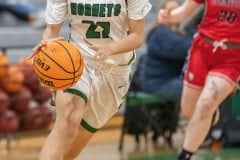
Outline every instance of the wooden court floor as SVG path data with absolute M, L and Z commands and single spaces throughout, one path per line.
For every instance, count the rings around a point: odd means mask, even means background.
M 113 130 L 109 131 L 102 131 L 96 134 L 89 144 L 79 157 L 75 160 L 176 160 L 176 153 L 170 152 L 168 150 L 164 149 L 156 151 L 151 151 L 142 150 L 142 152 L 134 152 L 134 142 L 132 137 L 127 137 L 125 142 L 125 151 L 122 155 L 118 151 L 118 141 L 120 134 L 120 130 Z M 4 148 L 4 142 L 1 143 L 0 152 L 0 160 L 37 160 L 40 148 L 45 138 L 43 137 L 37 137 L 39 138 L 25 139 L 18 141 L 20 142 L 15 142 L 11 143 L 12 149 L 8 154 Z M 205 150 L 198 153 L 194 160 L 240 160 L 240 149 L 230 149 L 222 151 L 217 153 L 213 153 L 209 151 Z
M 124 146 L 124 152 L 119 154 L 118 149 L 118 145 L 121 131 L 120 129 L 120 125 L 118 125 L 122 123 L 122 118 L 116 118 L 108 124 L 107 128 L 113 128 L 100 131 L 99 130 L 81 154 L 76 160 L 176 160 L 176 153 L 174 153 L 165 147 L 159 148 L 157 150 L 150 146 L 147 150 L 144 147 L 144 143 L 141 143 L 141 152 L 135 152 L 135 147 L 134 138 L 126 135 Z M 7 152 L 5 147 L 7 142 L 4 141 L 0 141 L 0 160 L 38 160 L 38 156 L 42 145 L 45 139 L 45 135 L 41 137 L 29 138 L 24 138 L 20 140 L 11 142 L 11 151 Z M 198 153 L 194 160 L 240 160 L 240 148 L 238 149 L 230 149 L 214 153 L 204 150 Z M 175 136 L 175 146 L 180 146 L 183 135 L 180 133 Z
M 198 153 L 195 157 L 192 158 L 195 160 L 240 160 L 240 149 L 226 149 L 218 153 L 214 153 L 207 150 L 203 150 Z M 128 158 L 128 160 L 176 160 L 177 155 L 175 154 L 177 153 L 157 153 L 159 154 L 151 155 L 145 155 L 133 157 Z

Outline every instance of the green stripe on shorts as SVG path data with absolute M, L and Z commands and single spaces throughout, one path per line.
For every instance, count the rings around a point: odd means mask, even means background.
M 98 129 L 95 128 L 91 126 L 83 119 L 82 118 L 81 124 L 83 128 L 84 128 L 91 133 L 95 133 Z
M 70 89 L 72 88 L 64 90 L 65 93 L 70 93 L 81 97 L 81 99 L 82 97 L 85 102 L 86 104 L 88 100 L 88 98 L 84 93 L 79 90 L 75 89 Z

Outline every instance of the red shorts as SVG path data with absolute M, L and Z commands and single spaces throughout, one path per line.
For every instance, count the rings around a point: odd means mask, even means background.
M 217 48 L 216 52 L 213 52 L 213 45 L 203 39 L 202 35 L 197 35 L 194 40 L 190 52 L 188 64 L 187 69 L 185 76 L 185 84 L 191 87 L 197 88 L 201 88 L 204 86 L 206 78 L 208 75 L 212 75 L 221 77 L 228 81 L 232 84 L 234 85 L 238 85 L 240 80 L 240 48 L 230 49 L 223 50 L 222 48 Z

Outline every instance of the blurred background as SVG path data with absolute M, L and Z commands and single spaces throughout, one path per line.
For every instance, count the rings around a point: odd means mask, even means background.
M 180 100 L 182 88 L 182 82 L 185 69 L 184 65 L 187 60 L 187 54 L 190 47 L 193 35 L 195 34 L 203 13 L 203 6 L 198 9 L 195 14 L 189 16 L 189 18 L 179 24 L 167 25 L 162 25 L 158 24 L 157 14 L 160 8 L 176 7 L 183 1 L 179 0 L 150 0 L 153 6 L 152 10 L 146 18 L 145 30 L 146 34 L 145 43 L 137 52 L 138 57 L 135 63 L 131 86 L 125 102 L 121 109 L 106 125 L 102 130 L 98 131 L 88 145 L 77 159 L 92 160 L 155 160 L 159 159 L 170 160 L 176 159 L 176 154 L 179 150 L 182 144 L 187 120 L 183 119 L 180 114 Z M 44 14 L 45 0 L 0 0 L 0 160 L 37 160 L 40 149 L 54 121 L 55 114 L 54 109 L 50 107 L 49 102 L 51 95 L 49 91 L 41 86 L 37 80 L 30 64 L 22 59 L 31 53 L 31 48 L 40 41 L 42 32 L 45 26 Z M 237 91 L 235 94 L 230 96 L 220 107 L 221 115 L 220 121 L 210 132 L 200 150 L 194 159 L 209 160 L 240 160 L 240 95 Z M 66 22 L 61 33 L 66 38 L 68 33 L 68 26 Z

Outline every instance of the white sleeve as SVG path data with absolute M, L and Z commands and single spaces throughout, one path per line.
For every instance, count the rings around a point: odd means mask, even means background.
M 46 17 L 46 23 L 49 24 L 59 24 L 61 23 L 67 18 L 68 14 L 68 5 L 67 0 L 47 0 L 47 5 L 45 13 Z
M 128 16 L 130 19 L 137 20 L 142 19 L 147 15 L 150 10 L 151 10 L 152 6 L 149 2 L 149 0 L 126 0 L 128 5 Z

